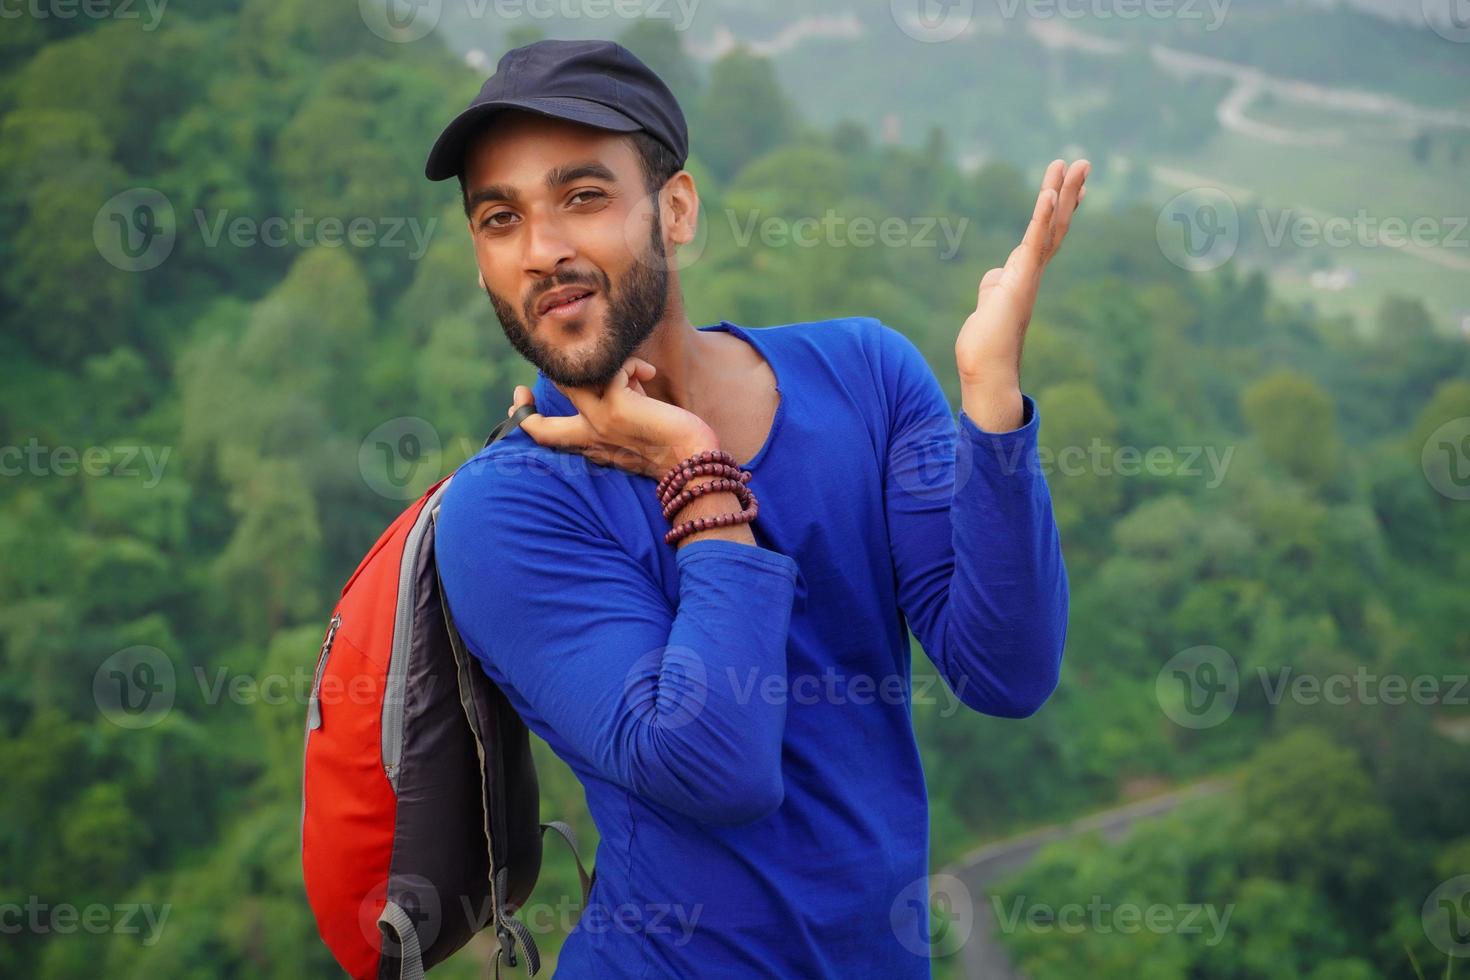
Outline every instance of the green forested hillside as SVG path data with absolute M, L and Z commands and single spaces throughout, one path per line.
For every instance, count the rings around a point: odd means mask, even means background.
M 305 690 L 336 590 L 403 503 L 473 452 L 533 370 L 510 350 L 475 279 L 456 188 L 421 177 L 431 138 L 484 78 L 435 45 L 388 43 L 365 28 L 355 5 L 294 0 L 195 0 L 159 20 L 19 17 L 0 30 L 0 556 L 0 760 L 0 907 L 26 910 L 0 944 L 0 976 L 280 978 L 333 975 L 299 883 L 299 790 Z M 1406 976 L 1406 945 L 1427 968 L 1444 960 L 1420 924 L 1420 906 L 1439 883 L 1470 872 L 1470 795 L 1464 677 L 1470 648 L 1470 422 L 1470 353 L 1410 295 L 1385 302 L 1373 325 L 1324 318 L 1273 297 L 1260 274 L 1184 272 L 1159 252 L 1154 208 L 1083 209 L 1029 330 L 1024 383 L 1035 396 L 1074 595 L 1062 685 L 1044 711 L 1023 722 L 979 718 L 927 683 L 914 708 L 932 799 L 935 867 L 986 840 L 1203 773 L 1243 772 L 1229 806 L 1181 815 L 1120 850 L 1086 845 L 1050 852 L 1018 887 L 1035 902 L 1066 903 L 1076 893 L 1236 905 L 1221 944 L 1202 949 L 1189 938 L 1016 932 L 1016 952 L 1037 978 Z M 683 86 L 706 231 L 681 272 L 692 320 L 764 325 L 851 314 L 875 315 L 915 339 L 958 406 L 951 346 L 984 270 L 1002 261 L 1022 231 L 1043 165 L 958 170 L 938 130 L 921 152 L 884 145 L 856 125 L 804 126 L 762 60 L 737 50 L 704 73 L 685 61 L 664 25 L 636 25 L 619 38 Z M 1197 723 L 1166 666 L 1201 646 L 1237 685 L 1236 704 Z M 1358 676 L 1434 679 L 1436 696 L 1393 704 L 1372 684 L 1340 702 L 1298 692 L 1293 679 Z M 577 783 L 543 751 L 544 815 L 567 817 L 591 838 Z M 553 849 L 538 897 L 571 893 L 571 863 Z M 144 682 L 153 699 L 141 714 L 116 703 L 115 678 Z M 443 975 L 478 976 L 484 949 L 468 949 Z M 802 220 L 831 228 L 808 246 L 788 234 Z M 75 911 L 101 908 L 94 930 Z

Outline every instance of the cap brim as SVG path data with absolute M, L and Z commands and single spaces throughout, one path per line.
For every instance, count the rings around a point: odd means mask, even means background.
M 572 97 L 548 97 L 522 99 L 502 99 L 473 105 L 463 111 L 445 127 L 430 151 L 425 168 L 425 176 L 432 181 L 445 180 L 461 173 L 468 137 L 491 116 L 506 108 L 516 108 L 618 132 L 630 132 L 644 128 L 639 123 L 617 110 L 589 100 Z

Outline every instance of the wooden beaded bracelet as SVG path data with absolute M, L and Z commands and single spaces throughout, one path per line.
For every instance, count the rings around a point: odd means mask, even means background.
M 757 517 L 758 505 L 753 498 L 750 506 L 738 513 L 730 512 L 712 516 L 698 518 L 678 524 L 665 534 L 665 542 L 672 545 L 688 535 L 712 528 L 751 522 Z
M 743 484 L 749 481 L 750 476 L 748 472 L 724 463 L 703 463 L 690 468 L 688 478 L 675 479 L 659 495 L 660 503 L 666 505 L 694 478 L 703 475 L 712 475 L 732 479 Z
M 715 449 L 697 453 L 675 465 L 657 482 L 657 493 L 665 518 L 671 521 L 695 497 L 718 490 L 734 491 L 741 502 L 742 510 L 693 519 L 674 526 L 665 534 L 664 541 L 672 545 L 688 535 L 712 528 L 753 521 L 758 514 L 758 502 L 748 485 L 751 475 L 749 471 L 741 469 L 733 455 L 723 450 Z M 716 474 L 722 478 L 684 489 L 694 476 Z
M 660 495 L 676 479 L 686 482 L 693 474 L 692 467 L 705 463 L 721 463 L 738 469 L 738 461 L 727 451 L 716 449 L 697 453 L 670 468 L 658 482 L 657 491 Z
M 689 503 L 698 497 L 711 492 L 731 491 L 739 498 L 742 508 L 748 507 L 753 497 L 753 492 L 739 479 L 721 478 L 702 484 L 698 484 L 683 490 L 665 504 L 663 508 L 663 517 L 669 521 Z

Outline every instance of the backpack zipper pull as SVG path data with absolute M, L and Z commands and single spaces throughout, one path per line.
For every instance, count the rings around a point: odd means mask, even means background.
M 308 705 L 307 721 L 309 731 L 321 728 L 322 721 L 320 689 L 326 666 L 327 659 L 337 631 L 341 624 L 342 617 L 339 612 L 333 616 L 319 654 L 317 671 L 314 680 Z

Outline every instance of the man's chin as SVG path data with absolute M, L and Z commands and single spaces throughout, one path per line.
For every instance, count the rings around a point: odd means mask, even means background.
M 538 338 L 538 368 L 552 381 L 565 387 L 588 387 L 604 385 L 615 376 L 620 364 L 608 365 L 605 361 L 605 332 L 589 332 L 586 336 L 561 343 L 545 341 L 543 336 Z M 597 371 L 588 372 L 594 361 L 603 361 Z M 558 324 L 554 327 L 565 329 L 566 324 Z

